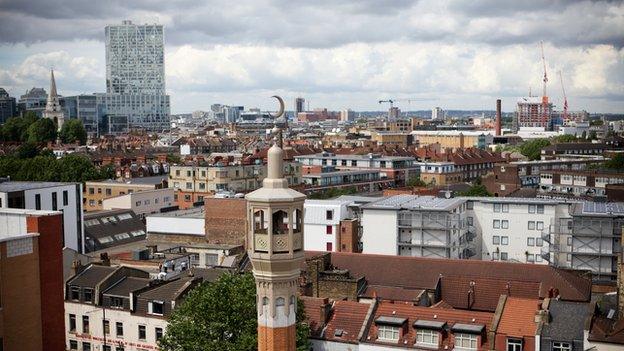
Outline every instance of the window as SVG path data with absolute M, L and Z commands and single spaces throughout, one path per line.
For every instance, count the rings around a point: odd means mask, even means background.
M 500 236 L 493 236 L 493 244 L 495 245 L 499 245 L 500 243 Z
M 501 204 L 497 203 L 496 203 L 493 205 L 493 209 L 495 213 L 497 213 L 501 212 Z
M 528 229 L 531 230 L 535 230 L 535 221 L 529 221 L 528 224 Z
M 57 194 L 58 193 L 54 192 L 52 194 L 52 210 L 56 211 L 58 208 Z
M 466 204 L 466 209 L 471 210 L 474 208 L 474 204 L 473 201 L 468 201 Z
M 93 299 L 93 290 L 89 288 L 83 288 L 83 294 L 84 302 L 89 303 L 91 303 Z
M 527 262 L 531 263 L 535 262 L 535 255 L 531 254 L 527 254 Z
M 493 220 L 493 228 L 496 229 L 500 229 L 501 223 L 500 225 L 500 220 Z
M 69 343 L 69 349 L 72 350 L 78 350 L 78 342 L 75 340 L 70 340 Z
M 543 245 L 543 239 L 538 237 L 537 239 L 536 237 L 535 245 L 539 247 L 542 247 Z
M 184 196 L 184 201 L 186 202 L 190 202 L 191 200 L 191 195 L 187 194 L 185 195 Z
M 531 213 L 536 213 L 536 205 L 528 205 L 528 212 Z
M 82 342 L 82 351 L 91 351 L 91 343 L 87 342 Z
M 554 351 L 571 351 L 571 344 L 566 342 L 553 342 L 552 349 Z
M 542 256 L 538 254 L 536 254 L 535 257 L 535 262 L 542 262 L 543 260 Z
M 509 244 L 508 237 L 509 236 L 501 236 L 501 245 L 507 245 Z
M 326 251 L 330 252 L 333 251 L 333 243 L 329 242 L 327 242 L 326 245 Z
M 509 204 L 502 204 L 502 212 L 504 213 L 508 213 L 509 211 Z M 503 188 L 502 190 L 504 190 Z
M 155 330 L 155 340 L 158 341 L 162 338 L 163 334 L 163 329 L 159 327 L 156 327 Z
M 123 308 L 124 306 L 123 301 L 124 303 L 124 299 L 120 297 L 114 297 L 114 296 L 110 298 L 110 307 L 113 308 Z
M 161 301 L 151 301 L 149 307 L 150 311 L 149 312 L 150 314 L 159 315 L 163 315 L 164 309 L 164 303 Z
M 327 225 L 326 228 L 326 234 L 330 234 L 329 235 L 333 234 L 333 226 L 329 225 Z
M 71 300 L 76 300 L 76 301 L 80 300 L 80 287 L 76 286 L 71 286 L 70 291 L 70 296 Z
M 68 204 L 68 191 L 66 190 L 64 191 L 63 192 L 63 206 L 67 206 Z
M 98 194 L 101 194 L 102 192 L 102 188 L 98 188 L 97 191 Z
M 522 341 L 521 339 L 509 338 L 507 340 L 507 351 L 522 351 Z
M 394 326 L 380 325 L 378 328 L 378 340 L 392 341 L 396 342 L 399 338 L 399 328 Z
M 82 330 L 84 334 L 89 334 L 89 316 L 82 316 Z
M 527 246 L 534 246 L 535 244 L 535 238 L 530 237 L 528 238 L 527 239 Z
M 138 328 L 138 339 L 141 340 L 146 340 L 146 326 L 144 325 L 139 325 Z
M 141 207 L 141 201 L 136 201 L 135 204 L 135 206 L 139 207 L 140 205 Z
M 116 336 L 118 337 L 122 337 L 124 332 L 123 329 L 123 323 L 121 322 L 116 322 Z
M 41 210 L 41 196 L 40 194 L 36 194 L 35 197 L 35 209 L 37 210 Z
M 544 226 L 544 223 L 541 221 L 537 221 L 536 224 L 536 229 L 539 230 L 543 230 Z
M 508 229 L 509 227 L 509 221 L 507 220 L 502 220 L 501 223 L 501 228 L 504 229 Z
M 537 205 L 537 213 L 540 214 L 544 214 L 544 205 Z
M 94 194 L 94 188 L 89 188 L 88 191 L 89 194 L 92 195 Z
M 506 261 L 508 260 L 508 253 L 506 252 L 501 252 L 500 255 L 501 260 Z
M 103 345 L 103 351 L 111 351 L 112 349 L 110 345 Z
M 417 332 L 417 339 L 416 343 L 422 345 L 431 346 L 435 346 L 436 348 L 439 344 L 439 334 L 437 331 L 433 330 L 422 329 L 418 329 Z
M 103 328 L 105 336 L 110 334 L 110 324 L 109 320 L 103 320 Z
M 474 222 L 473 217 L 469 217 L 471 216 L 467 217 L 467 224 L 469 225 L 473 225 Z
M 333 210 L 327 210 L 326 213 L 326 220 L 333 220 Z
M 125 350 L 124 346 L 117 346 L 115 350 L 116 351 L 123 351 Z
M 499 260 L 499 253 L 497 252 L 493 252 L 492 255 L 493 260 Z
M 69 331 L 72 332 L 76 332 L 76 318 L 75 314 L 69 314 Z
M 477 335 L 462 333 L 455 333 L 454 337 L 455 341 L 455 346 L 456 348 L 472 350 L 476 350 L 477 348 Z
M 110 188 L 106 188 L 105 190 L 105 194 L 108 196 L 111 196 L 112 194 L 112 190 Z
M 192 189 L 192 183 L 190 182 L 186 182 L 186 189 Z

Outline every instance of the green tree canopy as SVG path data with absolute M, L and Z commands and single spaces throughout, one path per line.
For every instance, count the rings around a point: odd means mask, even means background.
M 1 134 L 3 140 L 8 141 L 12 141 L 17 142 L 22 141 L 26 141 L 28 137 L 27 133 L 29 126 L 36 122 L 38 119 L 37 115 L 31 111 L 27 111 L 23 117 L 14 117 L 10 118 L 6 121 L 2 127 Z
M 563 134 L 565 135 L 560 135 L 555 137 L 554 140 L 557 143 L 562 143 L 573 142 L 577 140 L 577 138 L 575 135 L 567 134 Z
M 159 343 L 160 350 L 167 351 L 236 351 L 257 350 L 256 288 L 253 275 L 249 273 L 241 274 L 233 274 L 225 273 L 214 283 L 203 283 L 190 292 L 183 303 L 177 307 L 170 317 L 166 333 Z M 305 317 L 303 311 L 303 307 L 300 302 L 297 311 L 297 342 L 298 350 L 309 350 L 309 328 L 302 322 Z
M 482 184 L 474 184 L 466 191 L 460 193 L 461 196 L 475 196 L 490 197 L 493 195 L 492 194 L 488 192 L 487 188 Z
M 427 186 L 427 183 L 423 181 L 420 177 L 411 177 L 406 183 L 407 186 L 412 187 L 423 187 Z
M 607 161 L 604 163 L 604 167 L 608 169 L 620 170 L 624 170 L 624 154 L 620 153 L 617 153 Z
M 71 119 L 64 122 L 60 132 L 60 138 L 63 143 L 77 143 L 81 145 L 85 145 L 87 138 L 87 134 L 82 122 L 77 119 Z
M 541 138 L 540 139 L 536 139 L 524 142 L 520 147 L 520 151 L 522 155 L 526 156 L 530 160 L 539 160 L 541 156 L 541 149 L 545 147 L 550 145 L 550 140 Z
M 55 141 L 57 136 L 57 128 L 54 122 L 50 119 L 46 118 L 41 118 L 43 119 L 39 119 L 30 125 L 27 129 L 27 141 L 34 143 L 45 143 L 51 141 Z

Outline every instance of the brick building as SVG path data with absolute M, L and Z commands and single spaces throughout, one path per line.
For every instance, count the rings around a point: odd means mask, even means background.
M 63 307 L 63 265 L 62 250 L 63 230 L 62 226 L 63 218 L 61 213 L 56 211 L 42 211 L 11 209 L 0 209 L 0 300 L 2 304 L 0 311 L 0 347 L 5 350 L 64 350 Z

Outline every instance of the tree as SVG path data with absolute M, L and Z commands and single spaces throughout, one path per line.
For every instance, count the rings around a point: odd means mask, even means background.
M 77 143 L 81 145 L 85 145 L 87 138 L 87 134 L 82 122 L 77 119 L 70 119 L 65 122 L 61 128 L 60 134 L 60 138 L 63 143 Z
M 597 140 L 597 135 L 596 131 L 590 131 L 589 136 L 588 134 L 588 139 L 591 140 Z
M 461 196 L 475 196 L 490 197 L 493 195 L 492 194 L 488 192 L 487 188 L 482 184 L 476 184 L 471 186 L 468 190 L 460 193 Z
M 16 157 L 20 159 L 26 159 L 35 157 L 39 155 L 40 151 L 36 143 L 32 142 L 24 142 L 15 150 L 14 155 Z
M 411 177 L 406 183 L 407 186 L 412 187 L 423 187 L 427 186 L 427 183 L 426 183 L 418 177 Z
M 526 156 L 530 160 L 536 160 L 540 159 L 541 149 L 545 147 L 550 145 L 550 140 L 541 138 L 540 139 L 536 139 L 524 142 L 520 147 L 520 151 L 522 155 Z
M 30 125 L 36 122 L 38 119 L 37 115 L 31 111 L 27 111 L 23 117 L 13 117 L 8 119 L 2 127 L 2 139 L 6 141 L 15 141 L 13 142 L 25 141 L 27 138 L 27 131 Z
M 604 163 L 604 167 L 608 169 L 620 170 L 624 169 L 624 154 L 620 153 L 618 153 L 614 155 L 614 156 Z
M 573 142 L 577 140 L 577 138 L 575 135 L 567 134 L 563 134 L 565 135 L 560 135 L 554 138 L 554 141 L 558 143 L 564 143 Z
M 256 288 L 253 275 L 249 273 L 241 274 L 233 274 L 227 273 L 220 276 L 218 280 L 212 283 L 203 283 L 191 290 L 183 303 L 173 311 L 170 317 L 166 334 L 159 342 L 159 347 L 164 351 L 210 351 L 214 350 L 232 351 L 255 350 L 257 346 L 257 331 Z M 298 350 L 309 350 L 309 327 L 302 322 L 305 318 L 301 302 L 297 309 L 297 344 Z
M 57 134 L 57 128 L 53 121 L 47 118 L 43 118 L 38 120 L 30 125 L 27 129 L 27 141 L 34 143 L 45 143 L 51 141 L 55 141 Z

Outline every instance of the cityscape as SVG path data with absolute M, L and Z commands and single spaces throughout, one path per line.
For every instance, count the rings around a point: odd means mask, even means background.
M 621 1 L 536 2 L 482 1 L 304 1 L 108 2 L 9 0 L 0 6 L 0 350 L 161 351 L 209 350 L 312 351 L 452 350 L 463 351 L 624 351 L 624 5 Z

